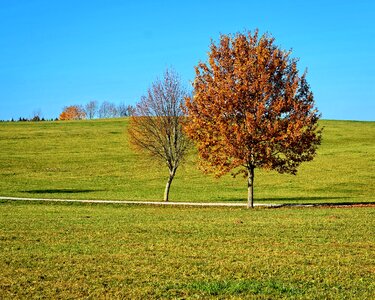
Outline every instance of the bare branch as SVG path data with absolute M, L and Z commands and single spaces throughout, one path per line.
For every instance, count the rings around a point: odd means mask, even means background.
M 161 161 L 166 164 L 169 170 L 170 177 L 167 184 L 165 195 L 165 200 L 168 201 L 169 188 L 177 169 L 184 157 L 190 144 L 182 129 L 181 121 L 184 117 L 184 109 L 183 111 L 184 99 L 188 94 L 182 88 L 177 74 L 173 71 L 167 70 L 164 75 L 163 79 L 156 80 L 148 90 L 146 96 L 143 96 L 140 101 L 136 106 L 130 123 L 129 132 L 131 139 L 131 143 L 138 149 L 147 153 L 151 156 L 157 158 Z

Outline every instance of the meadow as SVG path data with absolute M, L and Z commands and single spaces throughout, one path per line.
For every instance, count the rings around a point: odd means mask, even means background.
M 236 208 L 193 208 L 79 204 L 57 204 L 14 202 L 2 200 L 0 204 L 0 299 L 194 299 L 374 299 L 375 295 L 375 239 L 374 232 L 375 209 L 370 207 L 342 208 L 286 208 L 272 209 L 258 208 L 251 210 Z
M 101 299 L 375 299 L 375 234 L 375 206 L 317 207 L 287 207 L 275 209 L 211 208 L 112 205 L 33 202 L 0 200 L 0 299 Z M 137 200 L 161 201 L 167 170 L 140 153 L 135 153 L 129 145 L 127 133 L 128 119 L 116 119 L 73 122 L 0 123 L 0 196 L 47 198 Z M 323 142 L 314 161 L 302 165 L 297 176 L 292 176 L 257 170 L 255 195 L 257 203 L 374 203 L 375 122 L 321 121 L 325 128 Z M 246 184 L 244 179 L 228 176 L 218 179 L 203 174 L 197 167 L 196 155 L 193 150 L 179 170 L 171 189 L 171 201 L 240 202 L 246 200 Z
M 168 174 L 167 167 L 149 159 L 143 153 L 137 153 L 130 147 L 127 133 L 128 119 L 114 119 L 110 120 L 40 122 L 0 122 L 0 196 L 83 199 L 144 200 L 161 201 Z M 328 203 L 375 202 L 375 122 L 331 121 L 321 121 L 324 131 L 322 144 L 315 159 L 311 162 L 301 164 L 297 176 L 281 174 L 271 171 L 255 170 L 255 203 Z M 245 202 L 247 195 L 246 181 L 243 177 L 232 178 L 230 174 L 218 179 L 202 173 L 197 166 L 197 156 L 193 149 L 185 162 L 178 170 L 171 188 L 170 201 L 223 202 Z

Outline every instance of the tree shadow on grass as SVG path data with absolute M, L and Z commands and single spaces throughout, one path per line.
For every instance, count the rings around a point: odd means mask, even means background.
M 344 201 L 347 199 L 353 198 L 351 197 L 345 196 L 341 197 L 335 196 L 301 196 L 299 197 L 261 197 L 257 198 L 257 197 L 254 198 L 254 202 L 270 202 L 275 201 L 280 202 L 278 201 L 287 202 L 309 203 L 320 203 L 326 201 L 330 201 L 337 202 L 337 200 L 341 200 Z M 222 199 L 226 202 L 242 202 L 247 200 L 244 198 L 229 198 L 227 199 Z
M 312 201 L 331 200 L 340 200 L 349 199 L 353 197 L 345 196 L 308 196 L 302 197 L 304 196 L 300 197 L 277 197 L 261 198 L 258 200 L 263 201 L 269 201 L 267 200 L 274 201 L 304 201 L 302 202 L 308 201 Z
M 253 202 L 258 204 L 265 203 L 269 203 L 280 204 L 283 206 L 305 205 L 320 206 L 328 206 L 326 207 L 335 206 L 341 206 L 364 205 L 375 205 L 375 201 L 358 201 L 357 197 L 343 196 L 342 197 L 336 196 L 328 197 L 330 196 L 307 196 L 303 197 L 265 197 L 255 198 Z M 226 199 L 221 199 L 225 202 L 246 202 L 246 199 L 240 198 L 230 198 Z
M 23 193 L 38 194 L 70 194 L 87 193 L 98 192 L 103 191 L 105 190 L 89 189 L 38 189 L 34 190 L 25 190 L 19 191 Z

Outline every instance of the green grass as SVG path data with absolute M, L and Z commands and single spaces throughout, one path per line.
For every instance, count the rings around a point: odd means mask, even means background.
M 25 123 L 0 123 L 0 195 L 6 196 L 83 199 L 161 200 L 167 177 L 167 168 L 149 160 L 142 155 L 131 150 L 126 132 L 128 119 L 107 120 Z M 325 127 L 322 144 L 314 161 L 301 165 L 297 176 L 279 174 L 275 172 L 256 170 L 255 179 L 255 202 L 292 203 L 375 202 L 375 122 L 325 121 L 320 124 Z M 246 182 L 241 176 L 234 179 L 229 175 L 218 180 L 197 170 L 196 154 L 191 154 L 188 158 L 186 164 L 178 170 L 175 180 L 172 184 L 170 197 L 172 201 L 245 201 L 247 195 Z
M 375 275 L 374 271 L 375 255 L 375 208 L 299 208 L 264 209 L 192 208 L 107 205 L 49 204 L 0 201 L 0 299 L 38 298 L 55 299 L 99 298 L 114 299 L 221 299 L 225 298 L 242 299 L 375 299 Z
M 260 209 L 152 207 L 140 206 L 36 203 L 0 201 L 0 299 L 34 298 L 61 299 L 89 298 L 126 299 L 211 299 L 278 298 L 299 299 L 375 299 L 374 246 L 375 211 L 373 207 L 335 208 L 303 208 Z M 129 121 L 122 119 L 74 122 L 0 123 L 0 195 L 27 197 L 90 199 L 161 200 L 167 174 L 167 170 L 130 149 L 126 129 Z M 255 195 L 258 202 L 306 203 L 375 202 L 375 143 L 375 122 L 321 121 L 325 127 L 323 143 L 315 160 L 302 165 L 297 176 L 284 175 L 257 170 Z M 246 199 L 246 184 L 243 178 L 232 179 L 229 175 L 218 180 L 202 174 L 196 167 L 196 156 L 192 153 L 172 184 L 171 199 L 177 201 L 240 201 Z

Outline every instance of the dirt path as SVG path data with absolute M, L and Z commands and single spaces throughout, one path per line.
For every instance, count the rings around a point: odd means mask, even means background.
M 208 203 L 210 202 L 205 203 L 197 202 L 168 202 L 146 201 L 137 201 L 115 200 L 88 200 L 66 199 L 57 199 L 35 198 L 8 197 L 0 196 L 0 200 L 25 201 L 40 201 L 53 202 L 88 203 L 111 204 L 141 205 L 147 205 L 170 206 L 196 206 L 219 207 L 245 207 L 248 205 L 245 203 L 220 203 L 216 202 Z M 283 205 L 278 204 L 254 204 L 254 206 L 259 207 L 279 207 Z
M 0 200 L 23 201 L 37 201 L 54 202 L 77 203 L 117 204 L 132 205 L 145 205 L 168 206 L 188 206 L 211 207 L 247 207 L 247 203 L 234 203 L 212 202 L 169 202 L 147 201 L 138 201 L 116 200 L 89 200 L 67 199 L 59 199 L 37 198 L 30 198 L 12 197 L 0 196 Z M 254 206 L 257 207 L 266 207 L 270 208 L 289 207 L 310 207 L 333 208 L 338 208 L 345 207 L 349 208 L 354 207 L 375 207 L 374 201 L 369 203 L 328 203 L 306 204 L 263 204 L 255 203 Z

